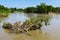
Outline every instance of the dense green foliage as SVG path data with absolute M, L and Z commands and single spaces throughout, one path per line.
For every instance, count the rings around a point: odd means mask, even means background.
M 11 10 L 8 8 L 1 5 L 0 6 L 0 17 L 3 16 L 4 16 L 4 17 L 8 15 L 8 12 L 9 14 Z
M 24 12 L 31 13 L 35 13 L 36 12 L 36 8 L 34 7 L 28 7 L 24 9 Z
M 37 7 L 28 7 L 24 9 L 20 8 L 9 8 L 5 7 L 2 5 L 0 5 L 0 18 L 1 16 L 4 17 L 8 16 L 9 13 L 14 12 L 19 12 L 32 13 L 41 13 L 46 14 L 50 12 L 55 12 L 59 13 L 60 11 L 60 7 L 54 7 L 51 5 L 47 5 L 44 3 L 40 3 L 42 4 L 35 6 Z
M 54 12 L 60 12 L 60 7 L 54 7 L 51 5 L 47 5 L 44 3 L 40 3 L 42 4 L 35 6 L 37 7 L 28 7 L 24 9 L 24 12 L 29 13 L 43 13 Z
M 15 8 L 10 8 L 11 12 L 22 12 L 24 10 L 20 8 L 19 9 Z
M 16 11 L 20 12 L 24 10 L 23 9 L 11 8 L 4 7 L 3 5 L 0 5 L 0 17 L 6 17 L 11 13 Z

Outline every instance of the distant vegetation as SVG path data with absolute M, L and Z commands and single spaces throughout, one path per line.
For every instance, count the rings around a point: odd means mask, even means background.
M 24 12 L 29 13 L 46 13 L 51 12 L 55 12 L 59 13 L 60 11 L 60 7 L 54 7 L 51 5 L 47 5 L 44 3 L 40 3 L 42 4 L 35 6 L 37 7 L 28 7 L 24 9 Z
M 11 8 L 12 13 L 13 12 L 15 11 L 22 12 L 20 11 L 27 13 L 40 13 L 38 14 L 44 13 L 42 14 L 46 13 L 46 14 L 50 12 L 53 12 L 60 13 L 60 7 L 54 7 L 51 5 L 47 5 L 44 3 L 40 3 L 42 4 L 35 6 L 37 7 L 28 7 L 24 9 L 20 8 L 20 9 L 15 8 Z
M 9 8 L 5 7 L 2 5 L 0 5 L 0 17 L 4 17 L 8 16 L 9 13 L 14 12 L 19 12 L 32 13 L 37 13 L 42 14 L 40 13 L 47 14 L 49 13 L 47 12 L 53 12 L 60 13 L 60 7 L 54 7 L 51 5 L 47 5 L 44 3 L 40 3 L 42 4 L 35 6 L 37 7 L 28 7 L 24 9 L 20 8 Z
M 2 5 L 0 5 L 0 17 L 7 17 L 10 13 L 17 12 L 15 11 L 20 12 L 24 10 L 20 9 L 14 8 L 9 8 L 5 7 Z

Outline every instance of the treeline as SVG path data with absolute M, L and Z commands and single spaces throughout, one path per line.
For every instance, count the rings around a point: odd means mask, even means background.
M 16 11 L 21 12 L 23 10 L 21 9 L 13 8 L 9 8 L 5 7 L 2 5 L 0 5 L 0 17 L 6 17 L 11 13 Z
M 17 9 L 19 8 L 10 8 L 11 12 L 22 12 L 24 10 L 21 8 Z
M 59 13 L 60 11 L 60 7 L 54 7 L 51 5 L 47 5 L 44 3 L 40 3 L 42 4 L 35 6 L 37 7 L 28 7 L 24 9 L 24 12 L 29 13 L 46 13 L 51 12 L 55 12 Z
M 0 5 L 0 16 L 7 16 L 9 13 L 14 12 L 19 12 L 32 13 L 44 13 L 42 14 L 50 12 L 55 12 L 60 13 L 60 7 L 54 7 L 51 5 L 47 5 L 44 3 L 40 3 L 42 4 L 35 6 L 37 7 L 28 7 L 24 9 L 20 8 L 9 8 L 5 7 L 2 5 Z
M 5 7 L 2 5 L 0 5 L 0 13 L 7 13 L 16 11 L 20 12 L 24 10 L 20 8 L 19 9 L 17 8 L 11 8 Z

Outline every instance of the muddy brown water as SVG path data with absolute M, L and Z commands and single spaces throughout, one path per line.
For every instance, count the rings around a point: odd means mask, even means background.
M 23 33 L 16 34 L 12 33 L 8 33 L 7 31 L 2 28 L 2 24 L 5 22 L 8 22 L 13 24 L 14 23 L 17 21 L 19 21 L 24 22 L 25 20 L 30 18 L 31 17 L 37 16 L 39 14 L 31 14 L 19 13 L 15 13 L 10 15 L 6 18 L 4 19 L 0 22 L 0 40 L 60 40 L 60 15 L 51 15 L 52 19 L 50 21 L 50 25 L 47 26 L 47 28 L 44 24 L 43 27 L 42 26 L 41 30 L 36 30 L 30 31 L 31 35 L 32 36 L 27 35 Z

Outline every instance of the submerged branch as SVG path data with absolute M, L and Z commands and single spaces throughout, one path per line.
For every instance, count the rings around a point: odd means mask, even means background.
M 3 26 L 4 29 L 12 30 L 12 32 L 19 33 L 20 31 L 24 33 L 30 34 L 29 31 L 30 30 L 34 30 L 39 29 L 43 26 L 42 23 L 43 22 L 44 22 L 48 23 L 49 19 L 49 17 L 37 17 L 35 18 L 30 18 L 30 19 L 25 21 L 25 23 L 24 21 L 22 25 L 21 26 L 20 22 L 17 22 L 12 25 L 13 24 L 8 23 L 4 23 Z

